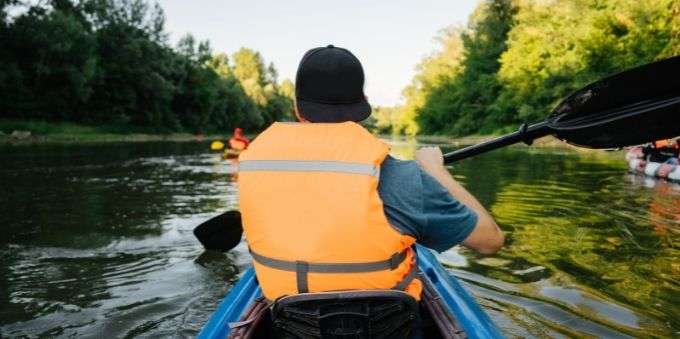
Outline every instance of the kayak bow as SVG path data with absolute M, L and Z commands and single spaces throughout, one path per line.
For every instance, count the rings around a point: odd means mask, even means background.
M 444 269 L 430 250 L 417 244 L 418 265 L 422 273 L 420 277 L 424 284 L 431 286 L 448 312 L 462 328 L 468 338 L 503 338 L 496 326 L 459 282 Z M 203 328 L 198 337 L 202 339 L 225 338 L 230 334 L 230 323 L 238 322 L 246 309 L 258 298 L 262 295 L 261 290 L 255 276 L 254 268 L 249 267 L 237 283 L 222 301 L 214 313 Z

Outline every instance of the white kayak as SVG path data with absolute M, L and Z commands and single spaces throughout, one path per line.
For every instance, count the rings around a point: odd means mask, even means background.
M 680 181 L 680 165 L 676 165 L 656 162 L 649 162 L 643 159 L 637 158 L 631 155 L 631 151 L 626 157 L 629 169 L 631 172 L 644 174 L 650 177 L 664 178 L 673 181 Z

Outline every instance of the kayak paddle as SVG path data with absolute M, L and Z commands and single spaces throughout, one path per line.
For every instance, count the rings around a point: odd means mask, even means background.
M 628 70 L 599 80 L 571 94 L 556 107 L 545 121 L 531 125 L 523 124 L 516 132 L 476 145 L 463 148 L 444 155 L 445 163 L 450 163 L 520 142 L 530 145 L 537 138 L 550 135 L 576 146 L 599 149 L 608 149 L 641 144 L 656 140 L 680 136 L 680 55 Z
M 444 155 L 444 163 L 449 163 L 520 142 L 531 144 L 533 140 L 550 134 L 575 146 L 602 149 L 629 146 L 680 135 L 680 56 L 637 67 L 603 79 L 589 85 L 573 93 L 560 103 L 545 121 L 531 125 L 522 125 L 518 131 L 480 144 L 464 148 Z M 194 234 L 206 249 L 228 251 L 239 243 L 243 232 L 240 211 L 228 211 L 201 224 L 194 230 Z
M 202 223 L 193 230 L 194 234 L 199 241 L 205 248 L 209 250 L 228 251 L 237 246 L 241 239 L 243 231 L 240 212 L 235 210 L 231 210 L 210 219 Z

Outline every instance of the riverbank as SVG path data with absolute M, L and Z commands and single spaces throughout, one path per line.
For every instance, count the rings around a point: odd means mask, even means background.
M 149 128 L 125 125 L 105 125 L 93 126 L 66 122 L 62 123 L 57 123 L 41 121 L 0 119 L 0 144 L 68 143 L 142 142 L 155 141 L 165 141 L 182 142 L 224 139 L 228 132 L 223 135 L 213 134 L 208 135 L 160 131 Z M 419 136 L 415 137 L 419 142 L 460 146 L 478 144 L 495 138 L 501 135 L 474 135 L 458 137 L 434 135 L 432 136 Z M 583 152 L 590 150 L 570 145 L 551 136 L 536 139 L 531 146 L 549 148 L 568 148 Z M 382 135 L 385 139 L 398 138 L 408 139 L 410 137 Z
M 0 119 L 0 144 L 62 143 L 91 143 L 114 142 L 181 141 L 201 141 L 207 139 L 225 138 L 219 135 L 206 135 L 160 131 L 142 127 L 119 125 L 106 125 L 92 126 L 65 122 L 57 123 L 41 121 Z
M 5 119 L 0 119 L 0 143 L 86 143 L 109 142 L 134 142 L 157 141 L 190 141 L 225 138 L 221 135 L 197 135 L 189 133 L 181 133 L 156 130 L 149 128 L 125 125 L 102 125 L 94 126 L 67 122 L 59 123 L 41 121 Z M 417 136 L 418 140 L 428 143 L 439 143 L 459 146 L 479 143 L 496 137 L 496 135 L 473 135 L 464 137 L 436 136 Z M 384 135 L 383 138 L 392 138 L 392 136 Z M 409 138 L 404 136 L 397 136 L 397 138 Z M 553 144 L 560 144 L 558 140 Z
M 452 145 L 457 147 L 477 144 L 485 142 L 501 136 L 500 134 L 495 134 L 491 135 L 472 135 L 460 137 L 455 137 L 438 135 L 424 136 L 417 136 L 416 139 L 421 142 L 436 144 Z M 565 148 L 577 150 L 590 150 L 571 145 L 552 136 L 547 136 L 534 140 L 531 147 L 554 148 Z M 525 145 L 520 143 L 517 145 Z M 389 138 L 391 137 L 387 136 L 385 137 Z

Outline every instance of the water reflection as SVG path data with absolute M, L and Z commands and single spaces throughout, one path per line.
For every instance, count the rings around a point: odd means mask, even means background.
M 211 154 L 202 154 L 205 145 L 159 143 L 56 148 L 48 147 L 3 149 L 1 161 L 7 165 L 0 169 L 0 179 L 10 192 L 1 196 L 3 231 L 0 236 L 0 324 L 2 336 L 126 337 L 145 333 L 160 336 L 194 336 L 246 263 L 238 258 L 238 252 L 214 256 L 198 265 L 194 262 L 202 251 L 192 236 L 193 227 L 216 212 L 235 206 L 235 187 L 228 177 L 233 170 Z
M 653 189 L 632 185 L 621 170 L 623 166 L 618 154 L 556 154 L 547 150 L 524 151 L 513 149 L 469 160 L 452 169 L 485 203 L 508 234 L 508 246 L 489 263 L 487 259 L 473 259 L 453 273 L 469 282 L 480 297 L 494 300 L 505 311 L 524 313 L 570 336 L 592 335 L 600 337 L 623 336 L 671 336 L 679 327 L 677 302 L 678 252 L 671 241 L 678 238 L 679 192 L 667 184 L 657 184 Z M 525 328 L 515 332 L 515 323 L 505 329 L 522 337 Z M 462 270 L 476 275 L 460 274 Z M 497 173 L 489 178 L 488 172 Z
M 250 260 L 244 243 L 228 253 L 204 252 L 193 237 L 192 229 L 203 220 L 237 206 L 234 165 L 208 153 L 206 144 L 143 143 L 88 146 L 41 146 L 0 148 L 0 180 L 4 190 L 0 197 L 2 231 L 0 235 L 0 335 L 5 336 L 122 337 L 139 335 L 193 337 Z M 680 185 L 628 175 L 621 154 L 600 152 L 581 154 L 563 150 L 511 148 L 457 163 L 450 170 L 490 209 L 508 235 L 508 246 L 494 257 L 480 257 L 458 247 L 438 257 L 469 288 L 507 336 L 553 338 L 580 336 L 613 337 L 670 337 L 680 332 L 678 244 L 680 229 Z M 393 140 L 393 152 L 403 158 L 411 158 L 420 144 L 414 139 Z

